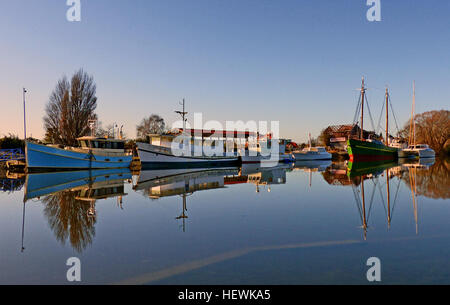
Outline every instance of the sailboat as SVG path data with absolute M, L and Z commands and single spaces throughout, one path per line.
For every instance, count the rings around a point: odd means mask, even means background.
M 409 139 L 409 146 L 406 148 L 399 151 L 399 158 L 435 158 L 435 151 L 426 144 L 416 144 L 415 125 L 415 82 L 413 82 L 413 103 L 412 108 L 410 128 Z
M 398 149 L 394 147 L 390 147 L 388 143 L 389 142 L 388 129 L 388 110 L 389 96 L 388 89 L 386 89 L 386 136 L 385 143 L 374 139 L 364 139 L 364 128 L 363 124 L 364 120 L 364 104 L 366 100 L 366 90 L 363 76 L 362 80 L 361 95 L 361 107 L 360 138 L 349 138 L 347 144 L 347 150 L 350 157 L 350 162 L 376 162 L 383 161 L 381 162 L 397 160 L 398 154 Z

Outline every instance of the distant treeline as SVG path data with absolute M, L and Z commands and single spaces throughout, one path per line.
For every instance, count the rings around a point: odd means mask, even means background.
M 2 137 L 4 138 L 0 138 L 0 149 L 11 149 L 20 148 L 24 149 L 24 141 L 17 136 L 15 135 L 10 134 L 7 136 Z

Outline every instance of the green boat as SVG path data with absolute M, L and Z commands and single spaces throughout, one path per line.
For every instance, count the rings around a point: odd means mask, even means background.
M 347 144 L 347 150 L 350 158 L 350 162 L 380 162 L 393 161 L 398 158 L 398 149 L 389 145 L 388 123 L 389 95 L 388 89 L 386 87 L 386 128 L 385 143 L 374 139 L 364 139 L 364 131 L 363 127 L 364 117 L 364 109 L 365 93 L 366 89 L 364 83 L 364 78 L 362 79 L 361 96 L 361 131 L 359 139 L 349 138 Z
M 382 161 L 380 162 L 392 161 L 396 160 L 398 156 L 398 149 L 393 147 L 386 146 L 386 145 L 379 141 L 373 140 L 369 140 L 349 139 L 347 143 L 347 149 L 351 162 L 375 162 Z

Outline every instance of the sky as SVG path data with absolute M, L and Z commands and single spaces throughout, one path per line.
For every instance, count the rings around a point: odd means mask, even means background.
M 281 137 L 307 142 L 307 135 L 318 136 L 321 130 L 330 125 L 352 123 L 358 99 L 361 77 L 365 76 L 371 110 L 376 126 L 381 112 L 385 87 L 389 87 L 397 121 L 402 126 L 410 118 L 412 98 L 412 81 L 416 80 L 416 113 L 450 108 L 450 0 L 381 0 L 381 22 L 369 22 L 366 17 L 368 7 L 365 0 L 115 0 L 81 0 L 81 22 L 70 22 L 66 20 L 67 5 L 65 0 L 0 0 L 0 135 L 11 133 L 23 136 L 23 117 L 22 88 L 27 87 L 27 134 L 37 138 L 44 137 L 43 119 L 46 104 L 58 80 L 65 75 L 69 77 L 80 68 L 92 75 L 97 85 L 98 115 L 104 126 L 113 123 L 124 126 L 125 134 L 135 137 L 136 126 L 146 115 L 160 114 L 169 126 L 178 119 L 179 102 L 185 97 L 189 122 L 195 113 L 202 113 L 204 121 L 279 121 Z

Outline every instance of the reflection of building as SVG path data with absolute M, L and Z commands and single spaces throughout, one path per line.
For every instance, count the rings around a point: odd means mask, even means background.
M 326 182 L 331 185 L 342 186 L 348 186 L 352 185 L 352 181 L 350 179 L 347 174 L 347 167 L 345 163 L 343 162 L 339 162 L 341 163 L 333 163 L 331 167 L 327 168 L 322 174 L 323 177 Z

